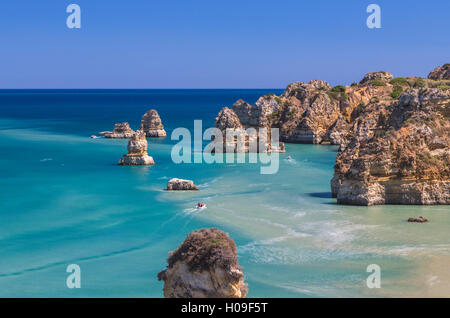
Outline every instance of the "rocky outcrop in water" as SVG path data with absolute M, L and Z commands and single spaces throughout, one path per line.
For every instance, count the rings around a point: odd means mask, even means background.
M 163 125 L 160 117 L 157 111 L 153 109 L 152 109 L 148 111 L 143 115 L 141 122 L 140 130 L 144 131 L 147 137 L 166 137 L 166 132 Z
M 436 68 L 431 72 L 429 73 L 428 78 L 434 80 L 450 80 L 450 64 L 445 64 Z
M 131 138 L 135 133 L 130 127 L 128 122 L 124 122 L 122 123 L 116 123 L 112 132 L 108 131 L 99 133 L 100 135 L 104 135 L 106 139 L 107 138 Z
M 167 189 L 168 191 L 172 191 L 181 190 L 181 191 L 188 190 L 198 190 L 197 186 L 196 186 L 192 180 L 186 180 L 177 178 L 173 178 L 168 181 Z
M 133 137 L 129 140 L 127 150 L 128 148 L 128 154 L 125 154 L 120 160 L 118 164 L 121 165 L 155 165 L 154 161 L 152 157 L 148 155 L 147 150 L 147 146 L 148 144 L 145 135 L 142 131 L 137 131 Z
M 419 218 L 410 218 L 409 217 L 408 222 L 419 223 L 424 223 L 428 222 L 428 219 L 422 216 L 417 217 Z
M 271 127 L 269 118 L 271 113 L 276 112 L 278 108 L 276 102 L 269 96 L 263 96 L 252 106 L 240 99 L 234 104 L 232 109 L 225 107 L 220 111 L 218 116 L 215 121 L 215 127 L 222 131 L 223 139 L 223 152 L 285 152 L 285 147 L 283 142 L 279 142 L 271 143 Z M 256 129 L 251 132 L 246 129 L 253 128 Z
M 373 102 L 358 110 L 360 114 L 354 125 L 354 135 L 346 148 L 339 153 L 336 160 L 335 174 L 331 183 L 333 195 L 337 197 L 338 203 L 360 205 L 393 204 L 450 204 L 450 103 L 450 90 L 437 88 L 416 88 L 403 93 L 398 101 L 388 104 Z
M 166 298 L 242 298 L 246 296 L 248 291 L 246 283 L 245 285 L 242 269 L 238 263 L 236 243 L 224 232 L 215 228 L 198 230 L 188 234 L 184 242 L 175 250 L 169 253 L 168 264 L 167 268 L 158 274 L 158 279 L 164 281 L 164 286 L 163 293 Z

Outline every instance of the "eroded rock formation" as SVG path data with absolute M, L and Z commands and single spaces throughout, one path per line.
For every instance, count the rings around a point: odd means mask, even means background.
M 253 106 L 239 99 L 231 108 L 223 108 L 216 119 L 215 126 L 223 131 L 228 128 L 240 131 L 249 128 L 279 128 L 281 142 L 299 143 L 328 144 L 344 145 L 348 142 L 353 116 L 353 112 L 358 105 L 368 103 L 373 99 L 392 102 L 391 94 L 395 86 L 389 83 L 393 76 L 386 72 L 367 73 L 361 83 L 346 87 L 338 85 L 332 88 L 326 81 L 313 80 L 308 83 L 298 82 L 289 84 L 284 92 L 279 96 L 272 94 L 262 96 Z
M 360 110 L 360 115 L 354 124 L 354 135 L 346 148 L 339 153 L 336 160 L 335 173 L 331 183 L 333 195 L 337 197 L 338 203 L 360 205 L 391 204 L 450 204 L 450 117 L 450 89 L 423 88 L 412 89 L 402 95 L 398 101 L 388 104 L 373 102 Z
M 147 150 L 147 146 L 148 144 L 145 135 L 142 131 L 137 131 L 133 136 L 128 142 L 128 154 L 125 154 L 120 160 L 118 164 L 121 165 L 155 165 L 154 161 L 152 157 L 148 155 Z
M 450 80 L 450 64 L 445 64 L 443 65 L 438 67 L 429 73 L 428 78 L 434 80 Z
M 188 234 L 184 242 L 175 250 L 169 253 L 168 264 L 167 268 L 158 274 L 158 279 L 164 281 L 164 287 L 163 291 L 166 298 L 242 298 L 246 296 L 248 291 L 246 283 L 245 285 L 242 269 L 238 263 L 236 244 L 227 234 L 220 230 L 212 228 L 198 230 Z
M 185 190 L 198 190 L 197 186 L 196 186 L 192 180 L 186 180 L 177 178 L 173 178 L 168 181 L 167 189 L 168 191 Z
M 153 109 L 152 109 L 148 111 L 143 115 L 141 122 L 140 130 L 144 131 L 147 137 L 166 137 L 166 132 L 163 125 L 160 117 L 157 111 Z
M 238 100 L 233 106 L 232 109 L 225 107 L 220 111 L 214 126 L 222 131 L 223 138 L 223 152 L 285 152 L 285 147 L 283 142 L 277 142 L 275 137 L 275 143 L 271 144 L 271 114 L 278 111 L 279 106 L 275 100 L 269 94 L 258 99 L 254 106 L 252 106 L 242 100 Z M 246 130 L 253 127 L 253 131 Z
M 364 84 L 364 83 L 376 81 L 376 80 L 380 80 L 384 82 L 388 82 L 393 79 L 393 75 L 390 73 L 382 71 L 378 71 L 380 72 L 370 72 L 366 74 L 360 82 L 360 84 Z
M 290 84 L 280 96 L 271 94 L 261 97 L 253 106 L 241 100 L 237 101 L 232 108 L 223 108 L 216 119 L 215 126 L 221 130 L 230 128 L 236 131 L 242 131 L 250 127 L 279 128 L 281 141 L 295 143 L 332 144 L 341 146 L 336 160 L 335 173 L 331 183 L 332 193 L 339 203 L 364 205 L 385 204 L 449 204 L 449 93 L 450 87 L 449 70 L 450 64 L 446 64 L 431 71 L 428 79 L 417 77 L 396 77 L 386 72 L 368 72 L 361 81 L 350 86 L 339 85 L 334 87 L 323 81 L 313 80 L 308 83 L 299 82 Z
M 105 136 L 105 138 L 131 138 L 135 133 L 130 127 L 128 122 L 125 122 L 121 123 L 116 123 L 112 132 L 108 131 L 98 133 Z
M 414 218 L 410 218 L 406 221 L 410 222 L 415 223 L 424 223 L 428 222 L 428 219 L 422 216 L 417 217 L 419 218 L 412 217 Z

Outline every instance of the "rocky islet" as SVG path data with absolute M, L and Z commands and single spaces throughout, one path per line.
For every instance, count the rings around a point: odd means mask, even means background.
M 164 282 L 163 294 L 167 298 L 242 298 L 246 296 L 248 292 L 247 284 L 244 281 L 244 275 L 241 267 L 238 263 L 238 258 L 236 244 L 227 233 L 215 228 L 197 230 L 189 234 L 181 245 L 175 250 L 169 253 L 168 264 L 167 268 L 162 271 L 157 275 L 159 280 Z
M 147 150 L 147 146 L 148 144 L 145 135 L 142 131 L 137 131 L 134 135 L 128 142 L 128 153 L 126 154 L 120 159 L 118 164 L 124 166 L 147 165 L 154 165 L 155 163 L 152 157 L 148 155 Z

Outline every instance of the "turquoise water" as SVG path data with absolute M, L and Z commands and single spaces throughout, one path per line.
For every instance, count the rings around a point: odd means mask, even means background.
M 169 139 L 149 139 L 149 152 L 157 163 L 151 167 L 119 167 L 116 163 L 126 151 L 127 140 L 89 139 L 90 134 L 112 129 L 115 122 L 128 121 L 135 130 L 143 113 L 150 108 L 157 108 L 169 133 L 176 127 L 192 128 L 194 119 L 203 119 L 205 127 L 211 126 L 218 110 L 240 98 L 252 103 L 261 95 L 272 92 L 280 95 L 280 90 L 151 90 L 138 91 L 0 91 L 0 297 L 162 297 L 163 284 L 156 279 L 156 273 L 165 268 L 168 252 L 176 248 L 190 231 L 204 227 L 217 227 L 229 233 L 238 245 L 239 261 L 243 268 L 251 297 L 449 296 L 450 215 L 448 206 L 392 206 L 362 207 L 340 206 L 331 198 L 329 185 L 337 149 L 333 146 L 287 145 L 287 154 L 280 154 L 280 169 L 276 175 L 261 175 L 256 164 L 173 164 L 169 155 L 174 142 Z M 170 177 L 191 178 L 201 188 L 199 192 L 168 193 L 162 190 Z M 366 288 L 366 266 L 378 263 L 382 274 L 382 289 Z M 81 266 L 82 288 L 68 290 L 66 267 L 73 262 Z M 408 224 L 405 219 L 421 214 L 432 220 L 426 224 Z M 198 201 L 207 202 L 207 209 L 199 211 L 192 209 Z

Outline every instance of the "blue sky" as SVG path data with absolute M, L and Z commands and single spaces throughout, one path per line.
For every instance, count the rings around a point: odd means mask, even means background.
M 379 1 L 342 0 L 338 1 L 267 0 L 180 0 L 164 1 L 142 0 L 123 1 L 89 0 L 1 0 L 0 8 L 0 88 L 284 88 L 289 82 L 322 79 L 333 84 L 349 84 L 358 80 L 368 71 L 385 70 L 400 76 L 418 75 L 425 76 L 436 66 L 450 61 L 450 0 L 423 1 L 411 0 Z M 78 30 L 66 28 L 66 8 L 71 2 L 80 5 L 82 12 L 82 28 Z M 366 7 L 373 2 L 381 6 L 382 29 L 367 29 L 366 24 Z

